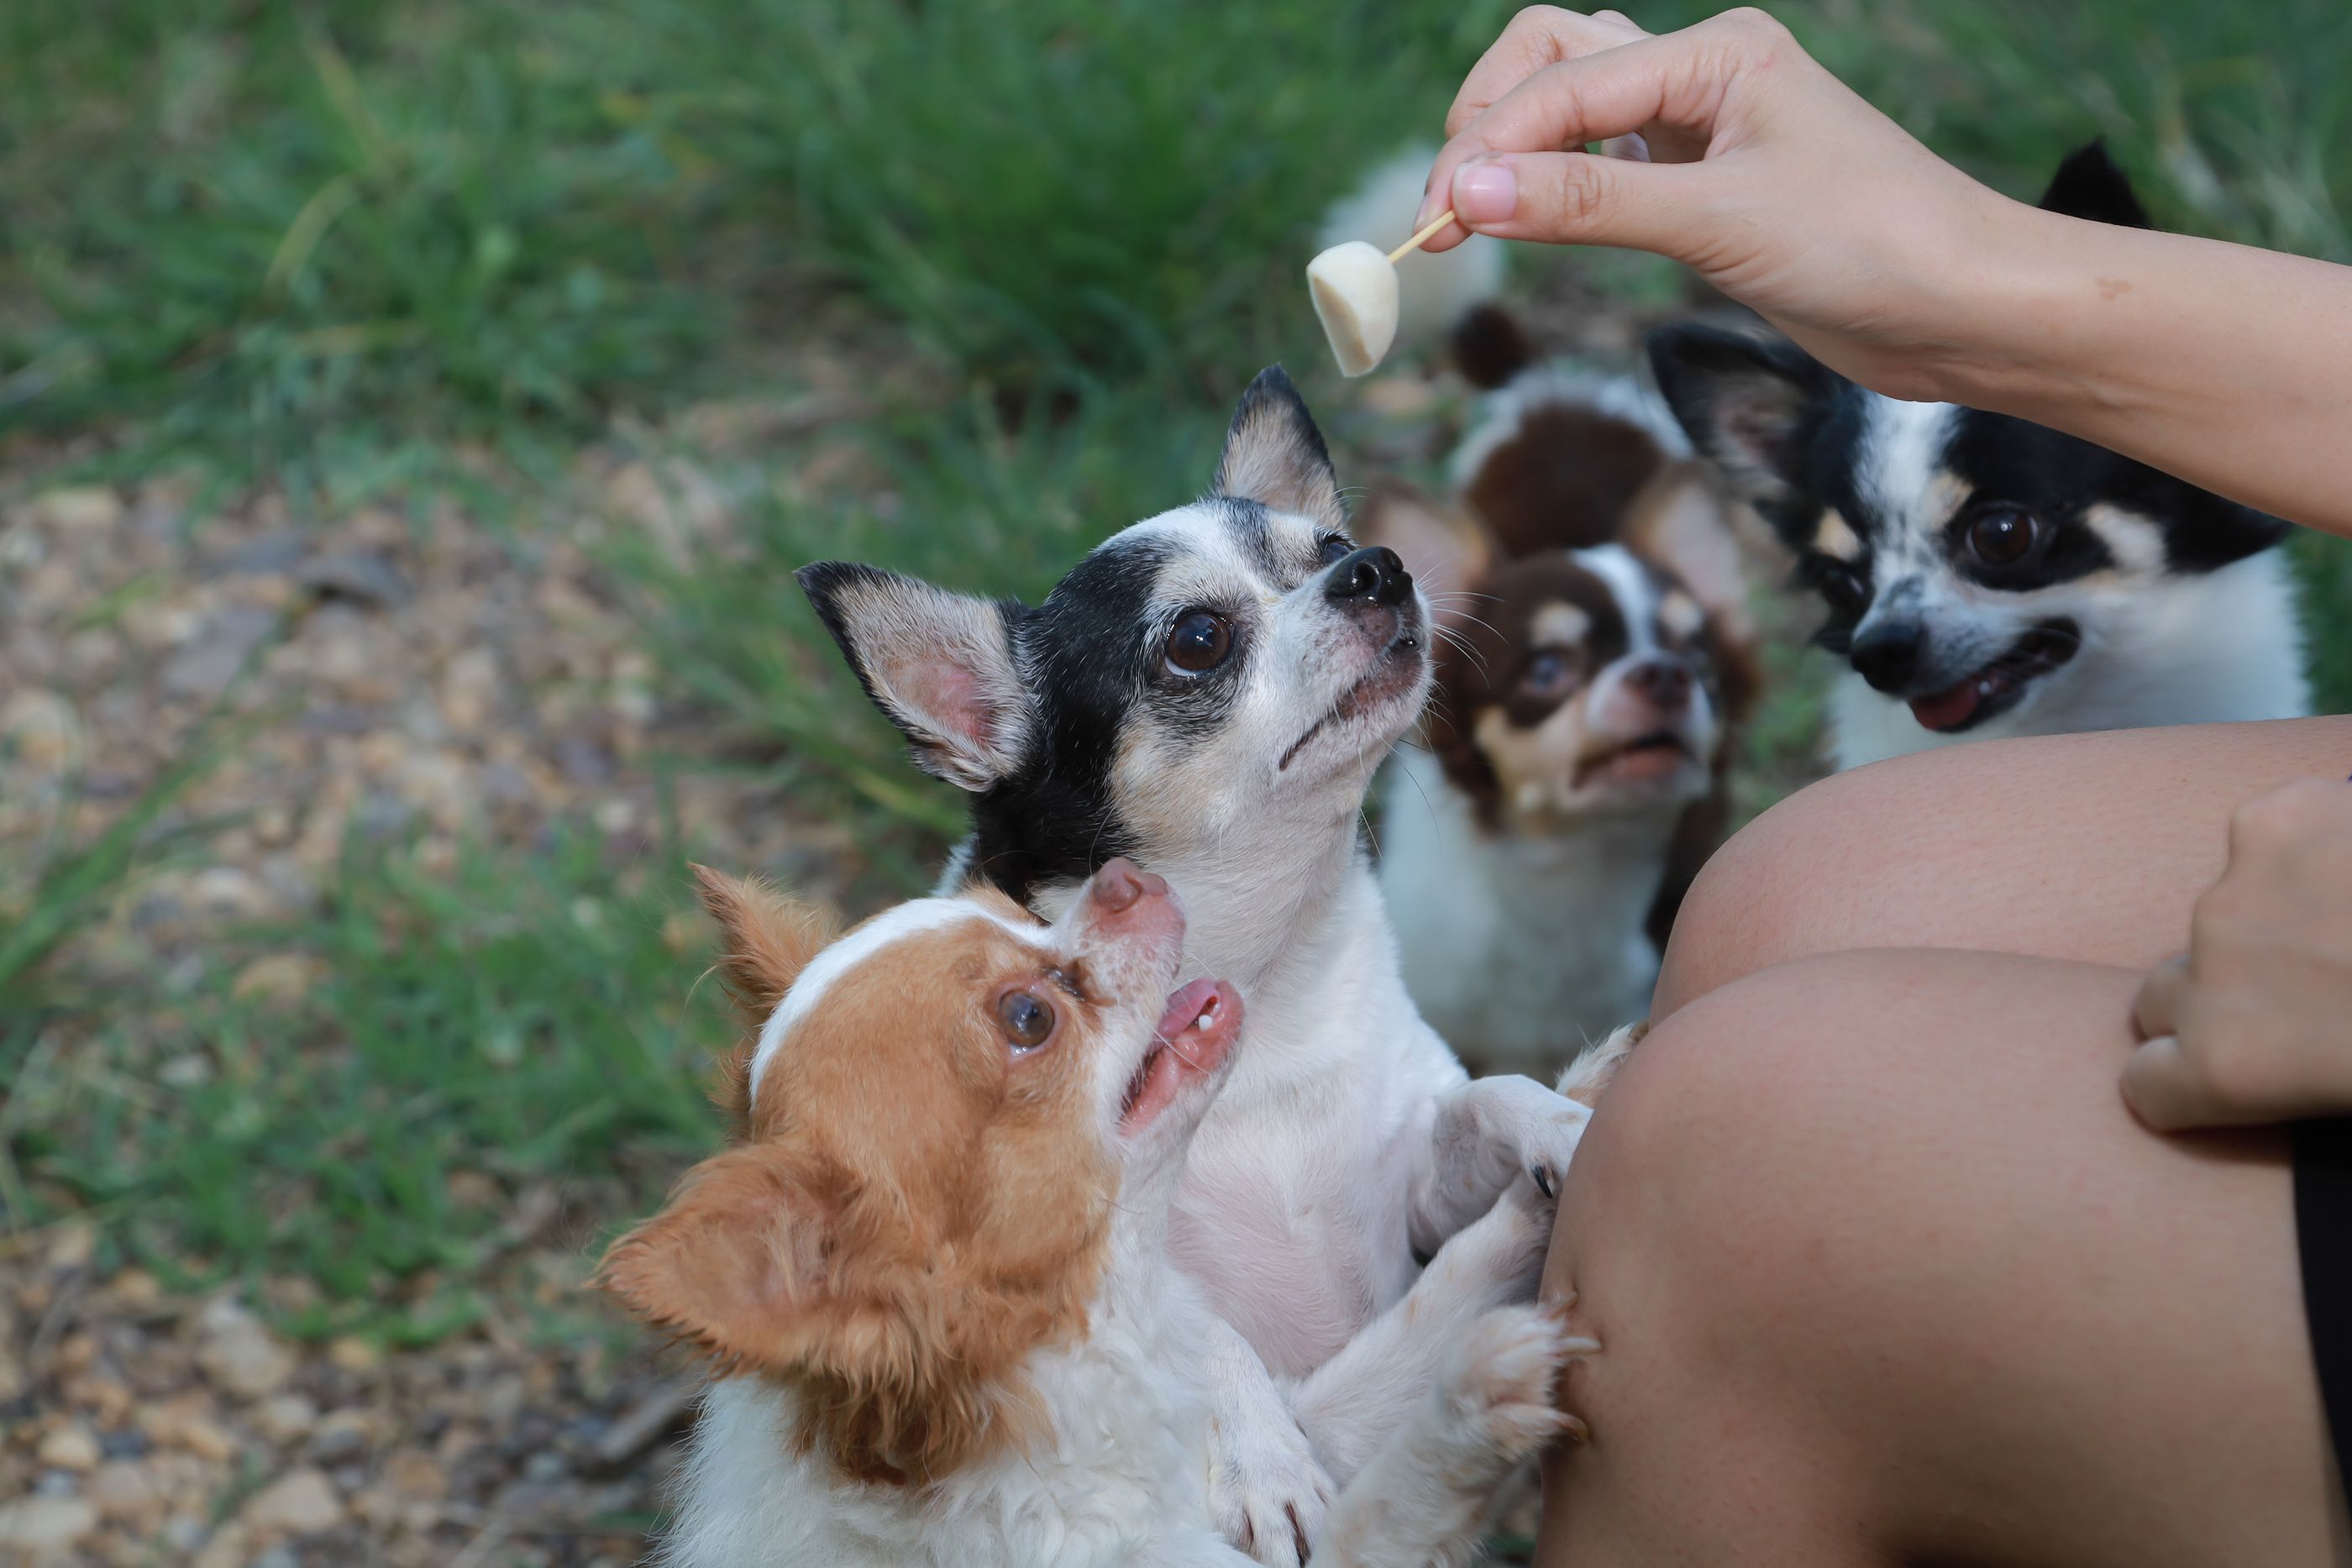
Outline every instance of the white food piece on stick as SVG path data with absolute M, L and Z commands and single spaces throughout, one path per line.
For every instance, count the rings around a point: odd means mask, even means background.
M 1395 339 L 1400 309 L 1400 293 L 1396 269 L 1386 254 L 1370 243 L 1358 239 L 1333 246 L 1318 255 L 1306 269 L 1312 300 L 1343 375 L 1352 378 L 1367 373 L 1380 362 Z

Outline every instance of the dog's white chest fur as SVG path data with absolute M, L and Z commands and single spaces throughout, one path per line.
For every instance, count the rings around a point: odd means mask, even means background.
M 1658 957 L 1643 929 L 1646 914 L 1658 893 L 1682 803 L 1596 820 L 1572 834 L 1529 836 L 1485 829 L 1433 755 L 1407 746 L 1389 763 L 1380 877 L 1397 932 L 1405 981 L 1425 1017 L 1454 1048 L 1483 1066 L 1549 1076 L 1590 1042 L 1647 1014 Z
M 2311 711 L 2290 564 L 2283 551 L 2273 549 L 2215 570 L 2108 591 L 2069 584 L 2063 591 L 2084 607 L 2084 648 L 2014 710 L 1962 735 L 1942 735 L 1920 727 L 1906 706 L 1877 692 L 1851 670 L 1841 673 L 1830 698 L 1833 758 L 1840 769 L 1959 741 L 2133 727 L 2300 716 Z
M 1197 1291 L 1171 1270 L 1125 1246 L 1081 1342 L 1033 1354 L 1028 1369 L 1044 1430 L 1026 1448 L 1010 1449 L 929 1488 L 906 1489 L 845 1482 L 821 1457 L 797 1451 L 792 1434 L 796 1396 L 782 1386 L 741 1377 L 712 1385 L 695 1432 L 681 1489 L 679 1517 L 662 1560 L 675 1568 L 1097 1568 L 1150 1560 L 1190 1534 L 1215 1554 L 1205 1498 L 1207 1423 L 1202 1351 L 1208 1312 Z

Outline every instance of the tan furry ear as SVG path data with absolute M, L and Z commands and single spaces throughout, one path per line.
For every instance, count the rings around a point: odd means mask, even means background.
M 1743 545 L 1735 528 L 1731 502 L 1696 464 L 1669 464 L 1636 496 L 1629 507 L 1622 541 L 1632 549 L 1675 573 L 1714 619 L 1719 634 L 1742 645 L 1755 643 L 1757 632 L 1749 601 L 1750 586 Z
M 1360 505 L 1349 532 L 1360 545 L 1391 548 L 1402 559 L 1443 622 L 1466 622 L 1477 616 L 1469 594 L 1493 566 L 1499 549 L 1490 531 L 1465 510 L 1439 501 L 1414 486 L 1395 479 L 1376 482 Z
M 737 878 L 697 863 L 692 868 L 702 905 L 721 928 L 722 944 L 717 967 L 748 1024 L 756 1030 L 772 1011 L 812 957 L 831 941 L 835 932 L 824 913 L 783 894 L 757 879 Z
M 1304 516 L 1322 527 L 1339 528 L 1344 519 L 1336 476 L 1326 444 L 1293 383 L 1278 364 L 1263 370 L 1244 392 L 1232 421 L 1213 487 L 1215 495 L 1256 501 L 1274 510 Z
M 753 1145 L 709 1158 L 686 1175 L 666 1208 L 611 1246 L 593 1281 L 644 1322 L 701 1348 L 719 1360 L 780 1372 L 791 1369 L 817 1330 L 810 1316 L 831 1301 L 828 1227 L 822 1209 L 773 1148 Z

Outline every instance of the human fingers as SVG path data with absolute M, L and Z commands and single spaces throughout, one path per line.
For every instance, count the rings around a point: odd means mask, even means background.
M 2222 1120 L 2196 1068 L 2176 1035 L 2166 1034 L 2143 1041 L 2126 1060 L 2122 1079 L 2122 1092 L 2129 1108 L 2146 1125 L 2158 1132 L 2174 1132 L 2213 1124 Z
M 1655 164 L 1574 152 L 1516 154 L 1481 159 L 1458 167 L 1450 195 L 1460 222 L 1476 232 L 1507 238 L 1633 247 L 1668 253 L 1692 231 L 1691 214 L 1703 195 L 1700 173 L 1690 165 Z
M 1585 15 L 1552 5 L 1535 5 L 1520 10 L 1467 74 L 1445 119 L 1446 135 L 1453 136 L 1529 76 L 1546 67 L 1651 36 L 1618 11 L 1604 11 Z
M 2134 1023 L 2141 1039 L 2150 1039 L 2176 1032 L 2182 998 L 2189 983 L 2189 969 L 2185 955 L 2167 960 L 2151 971 L 2137 996 L 2134 1006 Z

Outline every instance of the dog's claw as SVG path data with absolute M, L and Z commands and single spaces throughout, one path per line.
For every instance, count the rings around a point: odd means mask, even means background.
M 1531 1174 L 1537 1186 L 1547 1200 L 1556 1200 L 1556 1195 L 1549 1171 L 1540 1164 L 1531 1167 Z
M 1579 1417 L 1562 1412 L 1559 1417 L 1560 1437 L 1566 1441 L 1580 1445 L 1589 1444 L 1591 1440 L 1591 1432 L 1587 1424 Z

